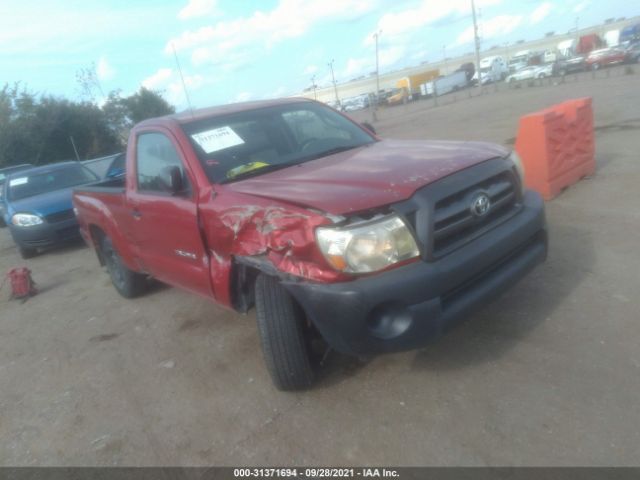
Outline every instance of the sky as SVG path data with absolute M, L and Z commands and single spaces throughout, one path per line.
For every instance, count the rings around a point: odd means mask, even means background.
M 188 106 L 176 61 L 177 56 L 191 104 L 196 108 L 232 102 L 276 97 L 295 94 L 310 86 L 312 77 L 319 86 L 330 85 L 331 75 L 328 64 L 332 61 L 337 82 L 345 81 L 375 72 L 375 43 L 373 34 L 379 32 L 379 57 L 381 73 L 473 51 L 473 31 L 469 0 L 100 0 L 1 0 L 0 5 L 0 84 L 19 82 L 30 91 L 80 100 L 82 93 L 76 77 L 80 69 L 95 68 L 101 91 L 95 100 L 100 103 L 108 92 L 119 89 L 124 96 L 135 92 L 141 85 L 159 92 L 180 111 Z M 578 23 L 580 28 L 603 23 L 606 18 L 640 15 L 640 1 L 633 0 L 476 0 L 483 48 L 539 38 L 549 31 L 565 33 Z

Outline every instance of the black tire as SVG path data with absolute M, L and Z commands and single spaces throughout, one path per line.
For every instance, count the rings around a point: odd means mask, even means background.
M 21 245 L 18 245 L 18 248 L 21 258 L 25 259 L 29 259 L 34 257 L 37 253 L 37 249 L 33 248 L 25 247 Z
M 140 295 L 145 290 L 146 280 L 146 276 L 133 271 L 127 268 L 122 261 L 110 238 L 106 235 L 102 237 L 100 244 L 101 253 L 115 289 L 125 298 L 133 298 Z
M 257 277 L 255 288 L 255 299 L 258 328 L 265 361 L 273 382 L 276 387 L 281 390 L 301 390 L 309 388 L 314 382 L 314 370 L 312 366 L 311 347 L 309 334 L 305 330 L 305 318 L 304 314 L 299 306 L 276 278 L 262 274 Z

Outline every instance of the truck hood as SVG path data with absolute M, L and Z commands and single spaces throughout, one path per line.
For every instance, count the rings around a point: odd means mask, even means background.
M 72 192 L 74 187 L 64 189 L 53 191 L 30 197 L 19 200 L 11 201 L 7 202 L 10 208 L 8 213 L 12 214 L 17 213 L 32 213 L 43 217 L 55 213 L 72 209 Z
M 331 214 L 340 215 L 367 210 L 407 199 L 418 189 L 460 170 L 490 159 L 507 155 L 509 151 L 497 145 L 479 142 L 384 140 L 372 144 L 226 185 L 232 191 L 274 199 L 320 210 Z

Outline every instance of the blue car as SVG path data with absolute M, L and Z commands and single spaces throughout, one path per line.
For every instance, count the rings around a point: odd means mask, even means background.
M 22 164 L 20 165 L 15 165 L 3 168 L 0 169 L 0 227 L 6 226 L 4 219 L 4 214 L 3 187 L 4 183 L 6 179 L 10 174 L 15 173 L 19 171 L 29 169 L 34 167 L 30 164 Z
M 73 211 L 72 200 L 72 191 L 74 187 L 99 181 L 98 177 L 88 169 L 76 162 L 64 162 L 30 169 L 7 176 L 4 187 L 4 202 L 5 206 L 4 219 L 18 248 L 22 258 L 29 258 L 37 254 L 37 249 L 57 245 L 79 237 L 78 224 Z

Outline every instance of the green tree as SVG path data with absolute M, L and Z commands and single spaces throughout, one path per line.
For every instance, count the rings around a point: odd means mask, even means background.
M 116 152 L 122 149 L 122 143 L 109 126 L 104 112 L 97 106 L 88 102 L 73 102 L 66 99 L 54 97 L 49 95 L 38 98 L 32 93 L 18 87 L 5 85 L 0 92 L 0 165 L 7 165 L 23 163 L 43 164 L 76 158 L 72 142 L 72 137 L 81 159 L 91 158 Z
M 159 93 L 149 90 L 142 86 L 139 91 L 123 100 L 128 110 L 128 117 L 133 124 L 140 122 L 146 119 L 175 113 L 175 108 L 168 103 Z
M 130 128 L 136 123 L 148 118 L 170 114 L 176 111 L 160 94 L 141 87 L 139 91 L 127 97 L 122 97 L 119 91 L 111 92 L 101 108 L 92 101 L 77 102 L 49 95 L 38 96 L 17 84 L 11 85 L 6 84 L 0 90 L 0 167 L 8 165 L 23 163 L 43 164 L 76 158 L 75 145 L 80 159 L 87 159 L 114 153 L 123 150 Z M 85 78 L 85 85 L 91 82 Z
M 111 92 L 103 106 L 102 109 L 106 116 L 108 123 L 113 130 L 124 142 L 128 136 L 129 131 L 135 124 L 147 119 L 175 113 L 175 108 L 171 105 L 162 97 L 160 93 L 141 87 L 139 91 L 127 97 L 122 97 L 119 90 Z

